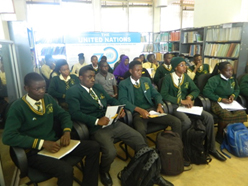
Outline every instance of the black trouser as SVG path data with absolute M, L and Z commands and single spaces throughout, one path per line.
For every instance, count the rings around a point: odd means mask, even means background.
M 63 161 L 63 158 L 60 160 L 40 155 L 36 154 L 38 152 L 33 150 L 27 154 L 28 158 L 28 165 L 43 172 L 51 175 L 58 178 L 58 183 L 57 181 L 58 186 L 72 186 L 73 182 L 73 168 L 70 164 L 65 161 Z M 98 184 L 99 159 L 99 154 L 100 148 L 97 142 L 84 140 L 68 155 L 66 156 L 77 156 L 82 157 L 86 156 L 85 162 L 85 166 L 83 175 L 83 179 L 82 186 L 97 186 Z

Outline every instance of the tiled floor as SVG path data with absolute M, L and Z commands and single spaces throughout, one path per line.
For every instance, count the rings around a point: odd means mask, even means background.
M 231 159 L 229 159 L 225 162 L 221 162 L 213 158 L 212 162 L 208 165 L 193 165 L 192 169 L 181 174 L 177 176 L 164 176 L 164 178 L 170 181 L 176 186 L 248 186 L 248 178 L 247 174 L 248 170 L 248 158 L 239 158 L 232 155 Z M 6 186 L 10 186 L 12 175 L 14 170 L 14 166 L 9 157 L 8 151 L 8 147 L 4 146 L 0 141 L 1 154 Z M 120 186 L 120 183 L 117 177 L 118 172 L 122 170 L 128 163 L 116 158 L 112 165 L 110 173 L 113 180 L 114 186 Z M 56 186 L 56 179 L 54 178 L 38 185 L 42 186 Z M 76 177 L 81 178 L 81 174 L 79 171 L 75 170 Z M 29 179 L 22 179 L 19 185 L 25 185 L 24 183 Z M 118 154 L 123 153 L 117 145 Z M 155 139 L 156 133 L 150 136 Z M 217 142 L 216 145 L 217 149 L 219 149 L 219 145 Z M 78 186 L 78 184 L 74 182 L 74 186 Z M 99 186 L 103 186 L 102 185 L 99 180 Z M 0 129 L 0 137 L 2 133 Z M 153 146 L 152 142 L 150 145 Z

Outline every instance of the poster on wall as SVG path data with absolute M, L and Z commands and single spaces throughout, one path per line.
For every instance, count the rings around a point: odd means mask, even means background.
M 86 64 L 92 64 L 90 59 L 92 55 L 96 55 L 98 57 L 99 61 L 103 55 L 107 57 L 107 61 L 112 68 L 119 59 L 121 54 L 126 54 L 129 58 L 131 62 L 134 57 L 139 56 L 143 49 L 143 44 L 141 44 L 141 34 L 136 32 L 111 33 L 101 32 L 87 32 L 76 35 L 66 35 L 65 38 L 67 60 L 70 66 L 71 66 L 78 62 L 78 53 L 84 53 Z

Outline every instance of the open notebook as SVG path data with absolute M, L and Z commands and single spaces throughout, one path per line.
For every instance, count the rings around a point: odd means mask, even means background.
M 80 143 L 80 141 L 78 140 L 70 140 L 70 144 L 69 145 L 65 147 L 61 147 L 61 148 L 58 152 L 54 153 L 50 152 L 45 149 L 42 150 L 37 153 L 40 155 L 47 156 L 52 158 L 59 159 L 60 159 L 68 154 L 74 150 Z M 55 142 L 60 143 L 60 140 L 57 140 L 59 141 L 57 141 Z

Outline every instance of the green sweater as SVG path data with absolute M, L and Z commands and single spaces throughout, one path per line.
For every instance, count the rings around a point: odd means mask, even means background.
M 146 100 L 145 96 L 141 87 L 138 88 L 134 87 L 134 92 L 135 98 L 134 105 L 138 105 L 139 107 L 143 109 L 147 109 L 151 108 L 151 106 L 147 100 Z
M 243 76 L 240 82 L 240 94 L 246 97 L 248 97 L 248 74 L 247 74 Z
M 155 74 L 154 78 L 154 82 L 157 86 L 158 85 L 159 80 L 165 76 L 166 75 L 172 72 L 174 72 L 174 70 L 171 66 L 171 69 L 166 68 L 164 65 L 164 63 L 158 67 Z
M 60 79 L 60 77 L 58 76 L 53 77 L 50 82 L 48 92 L 50 95 L 56 98 L 57 98 L 58 102 L 61 103 L 65 102 L 65 95 L 67 90 L 72 86 L 79 83 L 79 78 L 75 75 L 71 74 L 70 76 L 71 78 L 70 80 L 66 82 Z
M 98 104 L 90 95 L 81 85 L 81 83 L 70 88 L 66 93 L 66 102 L 68 103 L 69 107 L 69 111 L 73 120 L 76 120 L 84 123 L 88 126 L 90 134 L 96 131 L 101 128 L 103 127 L 95 124 L 96 120 L 101 118 L 101 117 L 105 116 L 106 109 L 108 105 L 120 105 L 119 101 L 114 98 L 110 97 L 104 90 L 102 86 L 100 84 L 96 84 L 92 87 L 94 91 L 97 95 L 101 102 L 103 106 L 103 109 L 100 109 Z
M 198 77 L 202 74 L 206 74 L 210 73 L 210 66 L 207 64 L 203 64 L 203 68 L 200 70 L 198 69 L 195 74 L 194 81 L 196 84 Z M 191 66 L 187 69 L 190 70 L 192 73 L 194 71 L 195 67 L 194 65 Z
M 203 95 L 213 101 L 220 102 L 222 98 L 229 98 L 232 94 L 236 100 L 237 96 L 238 97 L 240 90 L 239 91 L 239 86 L 235 79 L 233 77 L 229 78 L 231 79 L 225 80 L 222 78 L 221 78 L 220 74 L 219 74 L 210 78 L 205 86 L 203 90 Z
M 38 149 L 39 145 L 41 139 L 45 140 L 54 141 L 58 140 L 58 137 L 56 137 L 56 133 L 53 129 L 54 118 L 58 118 L 61 123 L 61 129 L 64 131 L 71 131 L 72 125 L 69 113 L 63 110 L 50 95 L 45 94 L 42 102 L 43 112 L 40 112 L 34 109 L 26 100 L 26 96 L 24 96 L 13 103 L 10 108 L 8 112 L 2 139 L 3 143 L 10 146 L 13 146 L 30 149 L 28 148 Z
M 178 86 L 174 84 L 172 76 L 172 74 L 165 76 L 165 78 L 163 81 L 161 90 L 161 94 L 163 98 L 165 101 L 169 101 L 174 104 L 177 104 L 177 100 Z M 182 100 L 186 99 L 186 97 L 190 96 L 192 100 L 193 99 L 194 99 L 199 95 L 200 91 L 199 90 L 191 78 L 185 73 L 184 73 L 183 77 L 180 84 L 181 84 L 181 96 Z

